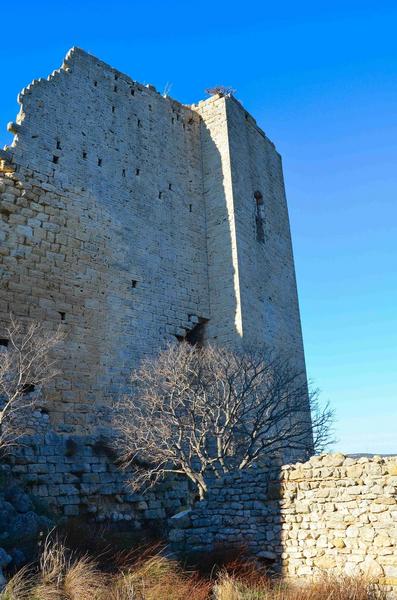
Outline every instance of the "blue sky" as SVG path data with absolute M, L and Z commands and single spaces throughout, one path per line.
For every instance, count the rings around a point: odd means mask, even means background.
M 276 3 L 267 1 L 153 2 L 27 2 L 20 0 L 15 11 L 8 1 L 2 9 L 3 42 L 0 63 L 2 78 L 0 101 L 0 146 L 10 141 L 5 124 L 16 117 L 16 93 L 34 78 L 46 76 L 61 64 L 64 54 L 73 44 L 84 48 L 140 81 L 154 84 L 160 92 L 168 82 L 172 85 L 170 95 L 189 104 L 205 97 L 204 89 L 217 84 L 229 85 L 273 141 L 283 157 L 296 264 L 308 372 L 326 400 L 330 400 L 337 412 L 337 449 L 347 452 L 397 452 L 397 280 L 396 273 L 397 207 L 397 77 L 397 3 L 377 1 L 291 2 Z

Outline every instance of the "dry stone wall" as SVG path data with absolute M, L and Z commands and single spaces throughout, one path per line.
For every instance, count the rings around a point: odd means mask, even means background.
M 369 458 L 350 458 L 340 454 L 315 456 L 310 461 L 265 471 L 257 469 L 228 475 L 224 480 L 215 483 L 206 499 L 196 504 L 193 509 L 170 518 L 170 541 L 179 552 L 208 551 L 219 545 L 244 545 L 259 559 L 291 578 L 303 578 L 326 572 L 368 575 L 383 585 L 390 593 L 390 598 L 397 597 L 397 459 L 377 457 Z

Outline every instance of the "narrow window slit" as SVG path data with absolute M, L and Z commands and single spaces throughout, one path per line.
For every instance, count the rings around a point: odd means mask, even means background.
M 83 159 L 86 159 L 87 157 L 87 152 L 85 151 L 83 151 L 82 155 Z
M 59 158 L 58 156 L 54 155 L 53 156 L 52 161 L 54 164 L 58 164 Z
M 159 200 L 160 199 L 162 198 L 162 193 L 163 192 L 159 191 L 158 196 Z
M 97 163 L 101 168 L 102 164 L 102 159 L 100 158 L 99 157 Z
M 137 168 L 135 173 L 137 177 L 138 176 L 140 175 L 140 170 L 141 169 Z
M 192 210 L 192 204 L 189 204 L 189 211 L 191 214 Z
M 112 106 L 112 113 L 115 113 L 115 106 Z
M 132 280 L 131 282 L 131 286 L 132 288 L 136 288 L 138 284 L 138 281 L 136 280 Z
M 97 87 L 97 81 L 94 81 L 94 87 Z
M 57 149 L 61 149 L 60 141 L 61 140 L 57 139 L 56 146 Z
M 59 313 L 61 321 L 65 321 L 66 313 L 62 311 L 59 311 Z
M 114 92 L 117 92 L 118 90 L 117 85 L 115 85 L 114 88 Z
M 131 96 L 134 96 L 135 94 L 135 90 L 131 88 Z
M 124 169 L 122 169 L 122 176 L 125 177 L 126 175 L 126 170 Z
M 168 188 L 170 190 L 172 190 L 172 185 L 170 182 Z

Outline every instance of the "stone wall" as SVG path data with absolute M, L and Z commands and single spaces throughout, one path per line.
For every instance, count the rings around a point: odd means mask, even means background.
M 125 521 L 134 529 L 155 526 L 160 534 L 166 518 L 190 504 L 194 495 L 186 479 L 171 477 L 149 490 L 143 495 L 132 491 L 128 484 L 129 473 L 120 469 L 107 429 L 103 428 L 102 434 L 97 431 L 92 434 L 74 434 L 68 435 L 56 433 L 50 425 L 48 413 L 36 409 L 30 417 L 28 425 L 35 433 L 21 438 L 20 443 L 9 459 L 12 476 L 23 482 L 25 490 L 37 498 L 41 499 L 54 515 L 70 517 L 80 515 L 91 517 L 98 521 Z
M 170 540 L 177 551 L 209 551 L 217 545 L 245 545 L 251 553 L 288 577 L 296 578 L 312 576 L 322 571 L 352 574 L 366 574 L 374 578 L 397 596 L 397 458 L 351 458 L 338 454 L 313 457 L 310 461 L 281 467 L 278 471 L 253 469 L 244 473 L 233 473 L 215 484 L 210 491 L 207 499 L 196 504 L 192 510 L 170 518 Z

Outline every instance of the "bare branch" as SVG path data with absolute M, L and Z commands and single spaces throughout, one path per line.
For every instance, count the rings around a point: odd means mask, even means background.
M 50 331 L 41 324 L 34 321 L 27 325 L 16 322 L 11 315 L 10 324 L 5 331 L 4 345 L 0 347 L 0 451 L 3 453 L 18 441 L 18 438 L 26 432 L 23 423 L 23 416 L 32 410 L 45 384 L 59 373 L 53 353 L 54 348 L 64 339 L 64 335 L 59 327 L 56 331 Z

